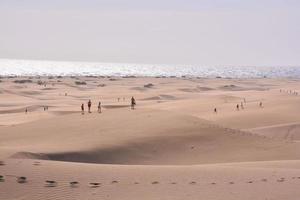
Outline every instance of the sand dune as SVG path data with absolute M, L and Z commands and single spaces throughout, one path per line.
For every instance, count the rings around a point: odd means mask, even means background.
M 40 109 L 44 107 L 46 105 L 31 105 L 33 106 L 25 107 L 24 107 L 13 109 L 0 110 L 0 114 L 4 114 L 19 113 L 24 113 L 26 109 L 26 108 L 30 111 L 32 112 Z
M 259 135 L 268 136 L 266 137 L 275 138 L 289 140 L 296 141 L 300 140 L 300 123 L 294 123 L 290 124 L 282 124 L 270 126 L 262 127 L 252 129 L 248 130 Z
M 186 166 L 182 167 L 178 166 L 128 166 L 110 165 L 78 164 L 48 161 L 22 160 L 8 160 L 6 165 L 2 168 L 1 172 L 5 175 L 5 181 L 1 183 L 0 192 L 2 198 L 7 199 L 19 198 L 28 199 L 95 199 L 103 198 L 114 199 L 137 199 L 141 197 L 148 199 L 155 199 L 163 197 L 166 199 L 196 199 L 200 197 L 219 200 L 224 199 L 232 199 L 236 200 L 241 199 L 297 199 L 299 195 L 299 182 L 300 184 L 299 171 L 300 164 L 298 161 L 272 162 L 238 163 L 210 165 Z M 24 185 L 16 182 L 18 176 L 25 176 L 29 180 Z M 74 187 L 70 186 L 70 182 L 78 181 L 78 186 Z M 55 184 L 50 187 L 46 181 L 55 181 Z M 97 187 L 89 186 L 93 183 L 100 184 Z M 12 171 L 17 171 L 16 176 L 11 174 Z M 8 192 L 13 188 L 14 193 Z M 292 164 L 293 168 L 289 168 Z
M 124 78 L 116 78 L 120 81 L 112 81 L 108 78 L 90 77 L 76 77 L 77 81 L 86 81 L 88 85 L 80 86 L 75 85 L 74 78 L 54 78 L 40 78 L 47 81 L 47 86 L 30 83 L 23 83 L 22 87 L 14 88 L 16 78 L 3 81 L 0 86 L 1 95 L 0 106 L 0 199 L 54 199 L 178 199 L 196 199 L 229 200 L 250 199 L 298 200 L 300 177 L 299 108 L 300 97 L 278 91 L 282 88 L 300 90 L 298 80 L 255 79 L 251 80 L 224 79 Z M 88 99 L 92 100 L 92 113 L 80 114 L 80 103 L 86 103 Z M 147 83 L 155 84 L 155 89 L 133 90 L 134 87 L 141 87 Z M 130 99 L 132 95 L 138 100 L 136 110 L 130 110 Z M 102 101 L 103 109 L 101 114 L 97 112 L 98 101 Z M 244 109 L 236 110 L 236 104 L 244 103 Z M 49 106 L 49 111 L 43 111 L 43 105 Z M 24 113 L 24 108 L 29 108 L 29 114 Z M 107 87 L 96 87 L 101 83 Z M 263 102 L 263 107 L 259 107 L 259 102 Z M 218 112 L 214 113 L 213 108 L 217 108 Z
M 61 116 L 54 119 L 46 119 L 37 121 L 8 128 L 3 126 L 0 130 L 6 132 L 9 128 L 10 134 L 5 137 L 0 137 L 3 143 L 2 147 L 12 147 L 17 144 L 18 150 L 21 143 L 23 151 L 32 153 L 25 153 L 23 157 L 27 154 L 38 159 L 41 152 L 44 158 L 53 160 L 109 164 L 189 164 L 214 163 L 227 162 L 300 159 L 299 151 L 300 149 L 297 144 L 271 140 L 251 134 L 246 132 L 220 127 L 209 122 L 197 118 L 165 111 L 147 110 L 140 109 L 132 112 L 127 110 L 108 111 L 103 115 L 96 113 L 84 117 L 80 113 L 73 115 Z M 27 133 L 25 140 L 20 135 L 20 131 Z M 28 134 L 32 129 L 36 129 L 34 133 Z M 36 145 L 30 146 L 33 141 Z M 53 153 L 53 147 L 55 147 L 55 152 Z
M 152 100 L 173 100 L 177 99 L 176 97 L 171 95 L 161 94 L 161 95 L 149 97 L 141 99 L 141 100 L 145 101 Z

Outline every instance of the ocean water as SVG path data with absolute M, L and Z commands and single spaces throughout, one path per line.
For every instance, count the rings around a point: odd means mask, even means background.
M 179 65 L 167 65 L 135 64 L 105 63 L 83 62 L 72 62 L 50 61 L 19 60 L 5 59 L 0 59 L 0 76 L 81 76 L 86 76 L 90 75 L 101 76 L 172 76 L 180 77 L 182 76 L 201 77 L 218 77 L 216 76 L 227 78 L 260 78 L 264 77 L 279 78 L 285 78 L 289 77 L 294 78 L 300 78 L 300 66 L 267 66 L 263 67 L 261 66 L 257 67 L 253 66 L 217 66 L 219 67 L 205 66 Z

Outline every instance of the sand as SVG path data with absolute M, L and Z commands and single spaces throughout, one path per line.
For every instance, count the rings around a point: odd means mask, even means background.
M 223 78 L 209 79 L 200 78 L 92 77 L 16 77 L 3 77 L 0 87 L 0 199 L 54 199 L 190 199 L 229 200 L 250 199 L 294 200 L 299 199 L 300 173 L 300 80 L 288 79 L 227 79 Z M 80 107 L 81 103 L 87 103 L 88 99 L 92 100 L 92 113 L 81 114 Z M 136 97 L 137 105 L 135 110 L 130 109 L 130 96 Z M 99 100 L 102 104 L 102 113 L 96 112 Z M 31 83 L 16 83 L 15 80 L 31 80 Z M 236 109 L 236 105 L 242 103 L 244 108 Z

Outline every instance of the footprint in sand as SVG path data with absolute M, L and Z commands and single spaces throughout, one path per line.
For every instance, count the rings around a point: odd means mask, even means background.
M 195 185 L 197 183 L 193 181 L 188 184 L 192 185 Z
M 57 182 L 52 180 L 47 180 L 45 181 L 46 183 L 45 187 L 56 187 L 57 186 Z
M 214 182 L 212 182 L 211 185 L 216 185 L 216 183 Z
M 249 181 L 246 183 L 253 183 L 253 181 Z
M 265 179 L 261 179 L 262 182 L 267 182 L 267 179 L 263 178 Z
M 170 183 L 174 185 L 178 183 L 175 182 Z
M 0 182 L 4 182 L 5 181 L 4 176 L 0 175 Z
M 78 187 L 79 183 L 80 182 L 75 181 L 71 181 L 73 182 L 70 182 L 70 186 L 73 187 Z
M 5 165 L 4 161 L 0 161 L 0 166 L 4 166 Z
M 33 163 L 33 165 L 38 166 L 42 163 L 39 162 L 37 161 Z
M 284 182 L 285 180 L 285 178 L 281 178 L 276 181 L 278 182 Z
M 93 182 L 89 183 L 89 184 L 91 188 L 95 188 L 100 187 L 101 183 L 97 182 Z
M 26 183 L 27 182 L 27 178 L 23 176 L 19 177 L 17 177 L 17 182 L 23 184 L 21 183 Z
M 229 184 L 234 184 L 234 182 L 229 182 Z
M 159 182 L 158 181 L 154 181 L 154 182 L 151 183 L 153 184 L 159 184 Z
M 139 182 L 134 182 L 135 185 L 139 184 Z
M 118 181 L 113 181 L 110 183 L 114 184 L 118 183 Z

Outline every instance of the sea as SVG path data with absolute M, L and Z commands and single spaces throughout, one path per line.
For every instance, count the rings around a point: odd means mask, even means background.
M 117 63 L 78 62 L 56 61 L 24 60 L 4 59 L 0 59 L 0 76 L 129 76 L 156 77 L 160 76 L 171 77 L 181 77 L 185 76 L 189 77 L 218 78 L 294 78 L 300 78 L 300 66 L 217 66 L 177 65 L 155 64 L 139 64 Z

